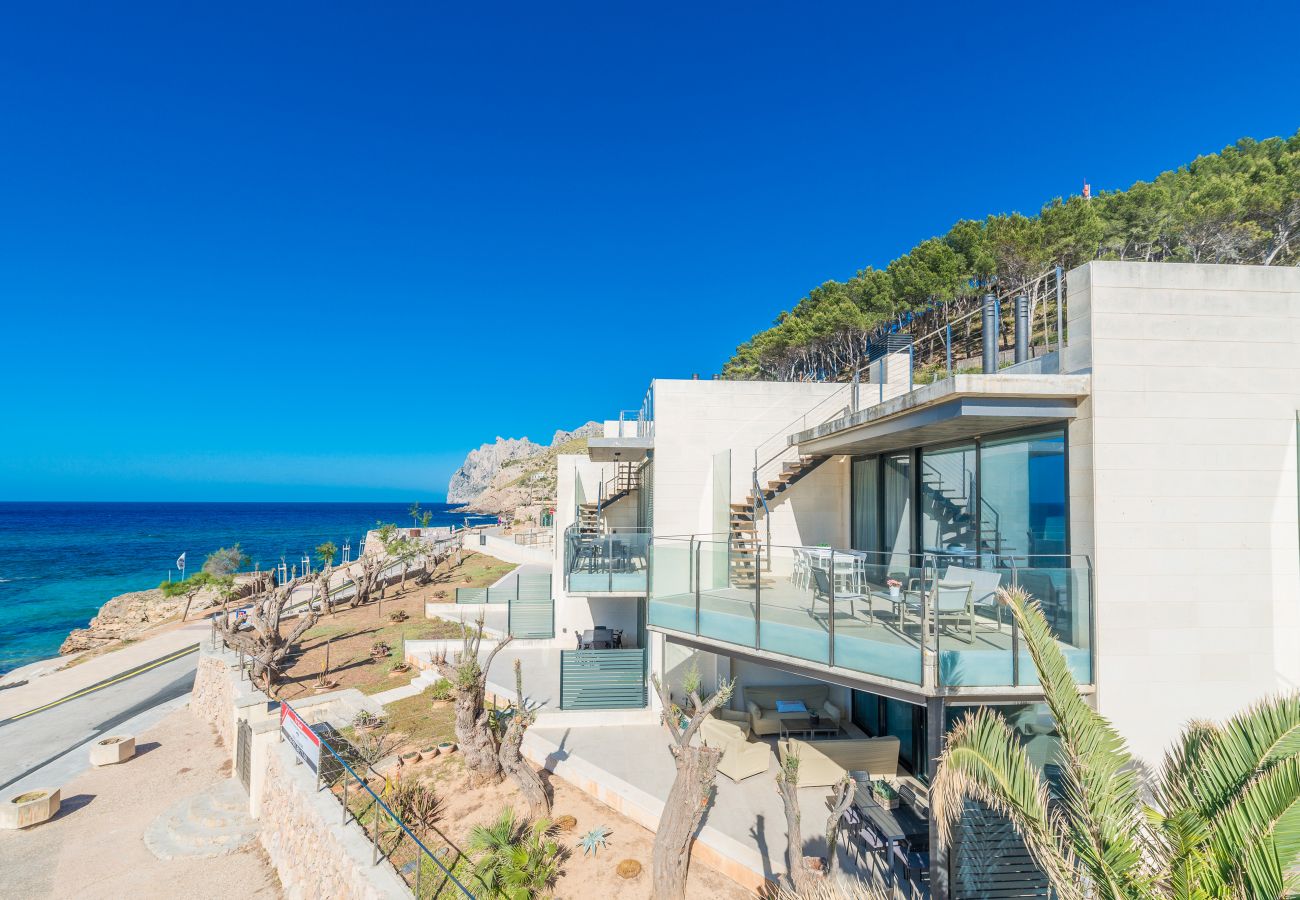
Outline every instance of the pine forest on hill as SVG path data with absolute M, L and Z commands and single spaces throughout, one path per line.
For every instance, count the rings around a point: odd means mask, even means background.
M 973 310 L 982 295 L 992 291 L 1002 298 L 1028 295 L 1032 309 L 1039 309 L 1057 266 L 1068 269 L 1094 259 L 1278 265 L 1300 265 L 1300 134 L 1288 138 L 1244 139 L 1229 147 L 1124 190 L 1052 200 L 1033 216 L 1011 213 L 957 222 L 946 234 L 923 241 L 883 269 L 867 267 L 845 282 L 827 281 L 777 317 L 773 325 L 742 344 L 724 367 L 723 377 L 738 379 L 823 380 L 836 378 L 864 361 L 868 342 L 880 332 L 915 314 L 927 313 L 927 321 L 951 321 Z

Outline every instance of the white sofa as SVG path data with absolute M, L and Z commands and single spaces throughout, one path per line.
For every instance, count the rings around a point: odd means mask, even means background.
M 805 719 L 809 713 L 799 712 L 780 713 L 776 708 L 778 700 L 793 700 L 802 701 L 809 712 L 819 714 L 823 720 L 842 727 L 844 720 L 844 711 L 829 701 L 829 686 L 821 683 L 769 687 L 744 687 L 744 698 L 752 732 L 760 736 L 779 734 L 782 729 L 783 719 Z
M 717 771 L 737 782 L 751 776 L 765 773 L 769 768 L 772 752 L 768 745 L 762 742 L 750 740 L 750 729 L 745 714 L 728 710 L 719 710 L 700 724 L 700 734 L 706 745 L 723 750 Z
M 874 738 L 814 741 L 791 739 L 777 742 L 782 765 L 791 753 L 799 758 L 798 782 L 800 787 L 834 786 L 848 771 L 866 771 L 872 778 L 895 777 L 904 773 L 899 767 L 900 740 L 893 735 Z

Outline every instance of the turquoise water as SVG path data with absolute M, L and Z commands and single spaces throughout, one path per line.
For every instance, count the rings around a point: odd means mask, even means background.
M 355 554 L 365 532 L 380 521 L 411 525 L 405 503 L 34 503 L 0 502 L 0 674 L 30 661 L 54 656 L 71 629 L 85 626 L 105 601 L 118 594 L 155 587 L 167 577 L 180 553 L 187 552 L 188 572 L 196 572 L 209 552 L 237 542 L 262 569 L 273 568 L 283 555 L 291 566 L 322 542 L 351 543 Z M 431 526 L 463 523 L 464 516 L 450 514 L 448 504 L 430 504 Z

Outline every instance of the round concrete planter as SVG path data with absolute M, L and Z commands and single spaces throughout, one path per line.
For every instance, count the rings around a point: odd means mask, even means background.
M 437 745 L 440 754 L 443 755 L 454 753 L 458 747 L 454 742 L 442 742 Z
M 56 815 L 61 807 L 61 793 L 59 789 L 33 789 L 9 798 L 0 804 L 0 828 L 12 829 L 24 828 L 44 822 Z
M 97 767 L 115 764 L 125 761 L 135 755 L 135 737 L 126 735 L 105 736 L 91 744 L 90 753 L 90 763 Z

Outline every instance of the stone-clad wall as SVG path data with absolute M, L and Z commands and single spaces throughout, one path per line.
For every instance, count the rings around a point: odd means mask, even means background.
M 267 755 L 266 776 L 262 786 L 260 840 L 278 874 L 286 897 L 292 900 L 323 897 L 363 900 L 409 899 L 412 894 L 388 864 L 372 865 L 372 846 L 356 822 L 343 826 L 341 804 L 327 791 L 316 791 L 312 769 L 297 763 L 291 746 L 278 741 Z
M 209 722 L 216 728 L 223 743 L 229 751 L 234 751 L 236 741 L 234 707 L 235 699 L 234 678 L 223 656 L 201 652 L 190 702 L 191 710 L 199 717 Z

